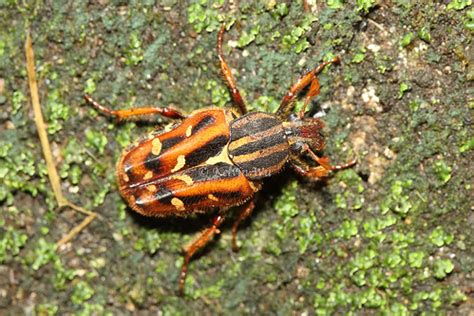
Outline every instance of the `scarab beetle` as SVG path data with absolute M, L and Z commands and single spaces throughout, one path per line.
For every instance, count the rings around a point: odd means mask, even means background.
M 124 151 L 117 165 L 117 175 L 120 193 L 134 211 L 147 216 L 184 216 L 195 213 L 217 211 L 211 226 L 200 233 L 185 249 L 184 260 L 179 280 L 179 292 L 183 293 L 187 270 L 191 257 L 207 244 L 219 230 L 231 207 L 238 207 L 239 211 L 232 228 L 232 248 L 237 251 L 236 233 L 239 223 L 251 214 L 254 207 L 254 194 L 260 189 L 263 180 L 281 171 L 287 163 L 300 175 L 314 179 L 326 177 L 331 171 L 343 169 L 355 165 L 355 160 L 341 165 L 330 165 L 328 157 L 321 157 L 315 154 L 323 149 L 324 140 L 321 134 L 323 123 L 320 119 L 305 116 L 306 108 L 312 98 L 320 93 L 320 86 L 316 76 L 327 64 L 340 62 L 338 57 L 323 63 L 300 77 L 283 98 L 276 113 L 249 112 L 222 53 L 222 43 L 225 29 L 223 25 L 218 34 L 217 51 L 222 73 L 232 97 L 235 108 L 219 108 L 211 107 L 199 110 L 187 115 L 172 107 L 149 107 L 124 110 L 112 110 L 101 105 L 86 94 L 85 99 L 102 112 L 121 120 L 157 114 L 180 121 L 170 128 L 158 129 L 147 137 L 138 141 Z M 303 107 L 298 113 L 293 113 L 295 99 L 299 92 L 309 86 Z

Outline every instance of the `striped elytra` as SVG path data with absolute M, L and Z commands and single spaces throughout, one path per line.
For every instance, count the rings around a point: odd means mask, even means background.
M 228 147 L 230 139 L 230 124 L 236 116 L 231 110 L 208 109 L 195 112 L 170 131 L 165 131 L 154 133 L 149 137 L 136 143 L 123 153 L 117 167 L 119 186 L 120 193 L 134 210 L 144 215 L 152 216 L 185 215 L 195 212 L 201 212 L 217 207 L 226 207 L 240 204 L 251 198 L 259 186 L 250 181 L 242 170 L 229 159 L 228 152 Z
M 262 112 L 251 112 L 232 121 L 230 125 L 230 129 L 231 137 L 229 147 L 229 156 L 233 163 L 240 168 L 247 178 L 251 180 L 258 180 L 272 175 L 278 172 L 284 167 L 289 155 L 289 145 L 286 139 L 284 129 L 281 120 L 274 115 Z

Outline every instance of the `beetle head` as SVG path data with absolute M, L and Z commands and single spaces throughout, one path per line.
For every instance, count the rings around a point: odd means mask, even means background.
M 324 124 L 319 118 L 305 117 L 301 118 L 296 114 L 291 114 L 288 121 L 284 123 L 285 133 L 287 137 L 288 142 L 292 151 L 298 154 L 302 153 L 304 144 L 308 144 L 313 151 L 319 151 L 323 149 L 324 145 L 324 139 L 321 134 Z

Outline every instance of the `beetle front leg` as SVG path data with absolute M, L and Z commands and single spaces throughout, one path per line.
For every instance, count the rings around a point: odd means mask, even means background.
M 306 144 L 303 148 L 303 152 L 307 153 L 312 160 L 313 160 L 320 165 L 320 166 L 328 171 L 332 171 L 345 169 L 351 167 L 356 164 L 356 160 L 354 159 L 348 162 L 348 163 L 337 165 L 330 165 L 328 157 L 320 157 L 314 153 L 314 151 L 309 147 L 310 146 Z
M 249 216 L 250 216 L 255 206 L 254 200 L 252 199 L 242 206 L 241 207 L 239 214 L 232 227 L 232 251 L 237 252 L 239 248 L 238 249 L 237 240 L 237 233 L 239 224 Z
M 276 113 L 279 117 L 283 118 L 288 116 L 293 109 L 294 104 L 294 100 L 301 91 L 310 84 L 310 88 L 306 97 L 304 106 L 300 114 L 304 114 L 307 105 L 311 99 L 319 94 L 320 90 L 320 86 L 316 76 L 319 73 L 328 65 L 332 63 L 339 63 L 341 59 L 337 56 L 330 61 L 324 62 L 305 74 L 299 78 L 297 82 L 291 86 L 290 90 L 287 93 L 282 100 L 280 105 Z
M 173 108 L 169 107 L 145 107 L 135 108 L 123 110 L 113 110 L 106 107 L 97 102 L 93 98 L 88 95 L 84 95 L 84 99 L 92 105 L 98 110 L 107 115 L 115 117 L 119 121 L 128 119 L 139 118 L 148 115 L 160 115 L 168 118 L 175 119 L 182 119 L 187 117 L 179 111 Z
M 185 282 L 187 274 L 187 270 L 191 259 L 196 252 L 203 248 L 212 240 L 215 235 L 220 233 L 218 227 L 223 223 L 224 219 L 223 215 L 218 215 L 213 218 L 212 226 L 208 228 L 203 231 L 189 244 L 185 248 L 185 252 L 184 259 L 180 275 L 179 284 L 179 294 L 184 295 Z
M 313 179 L 319 179 L 326 178 L 329 174 L 330 170 L 327 169 L 321 166 L 313 167 L 311 167 L 306 164 L 302 163 L 298 163 L 292 160 L 291 165 L 296 172 L 302 176 L 305 177 Z
M 296 156 L 291 159 L 291 164 L 294 170 L 302 176 L 314 179 L 318 179 L 327 177 L 331 171 L 342 170 L 351 167 L 357 163 L 355 159 L 347 163 L 339 165 L 330 165 L 328 157 L 318 157 L 306 144 L 302 151 L 308 153 L 309 157 L 320 165 L 315 167 L 309 165 Z
M 320 85 L 318 80 L 317 77 L 314 77 L 311 82 L 310 87 L 306 96 L 305 99 L 303 106 L 299 112 L 298 115 L 300 119 L 303 119 L 306 111 L 306 109 L 312 98 L 320 94 Z

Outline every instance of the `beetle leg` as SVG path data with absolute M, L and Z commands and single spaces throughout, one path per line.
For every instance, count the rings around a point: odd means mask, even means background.
M 312 167 L 298 158 L 293 158 L 291 161 L 291 165 L 296 172 L 302 176 L 305 177 L 313 179 L 317 179 L 326 178 L 329 174 L 330 170 L 327 169 L 322 166 Z
M 319 179 L 328 177 L 330 171 L 321 166 L 315 167 L 309 167 L 305 168 L 300 165 L 297 164 L 292 162 L 292 166 L 295 171 L 302 176 L 305 177 L 313 179 Z
M 303 6 L 304 10 L 306 13 L 311 12 L 311 8 L 307 0 L 303 0 Z
M 299 174 L 304 177 L 305 177 L 313 179 L 320 179 L 328 177 L 331 170 L 326 168 L 322 165 L 314 167 L 315 166 L 310 166 L 306 163 L 302 161 L 298 160 L 300 161 L 291 161 L 291 164 L 294 170 Z
M 187 117 L 179 111 L 173 108 L 169 107 L 145 107 L 135 108 L 123 110 L 112 110 L 102 105 L 96 101 L 88 95 L 84 95 L 85 100 L 95 107 L 98 110 L 107 115 L 115 117 L 116 119 L 120 121 L 128 119 L 138 118 L 142 117 L 146 115 L 161 115 L 168 118 L 175 119 L 182 119 Z
M 237 241 L 237 237 L 236 237 L 238 229 L 239 224 L 249 216 L 250 216 L 255 206 L 253 198 L 246 203 L 247 204 L 242 205 L 237 218 L 232 227 L 232 249 L 234 252 L 238 251 Z
M 315 167 L 310 166 L 298 157 L 292 157 L 291 164 L 295 171 L 301 175 L 305 177 L 314 178 L 324 178 L 328 176 L 331 170 L 332 171 L 345 169 L 351 167 L 356 163 L 355 159 L 347 163 L 339 165 L 330 165 L 328 157 L 319 157 L 306 145 L 303 149 L 304 152 L 308 153 L 308 154 L 312 160 L 313 160 L 320 165 Z
M 217 47 L 217 52 L 220 63 L 221 70 L 226 83 L 230 91 L 233 101 L 238 107 L 241 114 L 247 113 L 247 109 L 244 101 L 237 87 L 230 68 L 224 59 L 222 49 L 223 35 L 225 31 L 225 25 L 222 25 L 220 30 L 218 34 Z
M 294 105 L 294 101 L 299 92 L 309 85 L 311 85 L 306 98 L 304 106 L 302 110 L 303 116 L 307 105 L 312 97 L 317 96 L 320 91 L 320 87 L 316 75 L 322 71 L 327 65 L 340 62 L 340 58 L 337 56 L 330 61 L 322 63 L 299 78 L 297 82 L 291 86 L 290 90 L 287 93 L 283 98 L 279 107 L 276 113 L 279 117 L 283 118 L 288 116 L 293 109 Z
M 305 99 L 303 106 L 299 112 L 298 115 L 300 119 L 303 119 L 304 115 L 305 115 L 306 109 L 311 99 L 316 96 L 319 95 L 320 91 L 320 85 L 318 80 L 317 77 L 314 77 L 311 82 L 310 87 L 306 96 Z
M 320 166 L 329 171 L 340 170 L 345 169 L 351 167 L 356 164 L 356 160 L 354 159 L 344 164 L 336 165 L 330 165 L 328 157 L 320 157 L 315 154 L 313 150 L 311 150 L 309 146 L 307 144 L 303 147 L 303 151 L 307 153 L 310 157 L 312 159 L 320 165 Z
M 180 275 L 179 284 L 179 290 L 180 296 L 184 294 L 185 281 L 190 260 L 195 253 L 206 246 L 213 238 L 215 235 L 220 233 L 218 228 L 224 220 L 224 216 L 220 214 L 214 217 L 212 224 L 212 226 L 208 228 L 203 231 L 189 244 L 185 248 L 184 262 L 183 263 Z

